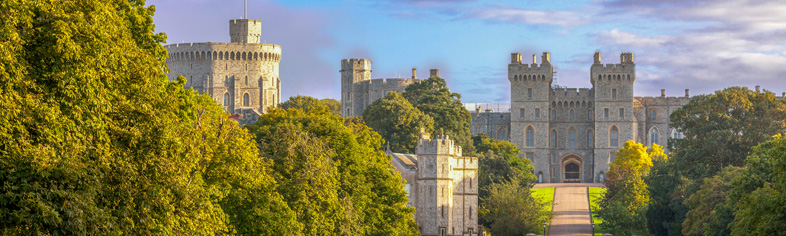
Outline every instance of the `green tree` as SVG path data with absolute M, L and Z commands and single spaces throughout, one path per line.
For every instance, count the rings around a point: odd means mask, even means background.
M 450 136 L 458 145 L 462 146 L 463 153 L 469 156 L 474 155 L 475 149 L 472 144 L 470 128 L 471 120 L 471 116 L 460 101 L 461 95 L 450 91 L 444 79 L 435 76 L 408 86 L 402 95 L 417 109 L 434 119 L 434 130 Z
M 682 231 L 683 235 L 730 235 L 730 230 L 729 225 L 734 219 L 733 211 L 726 201 L 728 195 L 732 187 L 732 180 L 741 173 L 742 168 L 732 166 L 722 169 L 724 170 L 712 177 L 703 179 L 704 183 L 701 185 L 699 190 L 686 199 L 684 203 L 690 210 L 686 213 L 686 217 L 682 224 Z
M 525 181 L 514 178 L 500 183 L 493 183 L 488 186 L 489 195 L 483 198 L 484 206 L 479 210 L 480 215 L 488 225 L 487 228 L 492 235 L 522 235 L 539 231 L 542 222 L 549 220 L 551 216 L 550 212 L 542 210 L 545 204 L 531 195 L 531 189 L 522 187 L 520 183 Z
M 785 231 L 786 227 L 783 222 L 786 222 L 786 212 L 783 207 L 786 203 L 786 138 L 781 134 L 777 134 L 768 141 L 753 148 L 753 152 L 746 160 L 747 168 L 742 173 L 735 177 L 732 183 L 733 187 L 728 197 L 727 204 L 734 208 L 734 219 L 731 229 L 731 235 L 778 235 Z
M 332 99 L 326 99 L 320 100 L 313 97 L 300 95 L 296 95 L 291 97 L 286 101 L 280 104 L 281 109 L 288 109 L 293 108 L 302 110 L 305 112 L 309 112 L 313 110 L 325 110 L 333 112 L 335 114 L 340 114 L 340 105 L 339 103 L 338 113 L 332 110 L 336 108 L 330 106 L 336 106 L 328 100 L 336 101 Z
M 0 180 L 3 184 L 0 194 L 0 235 L 97 234 L 120 235 L 181 234 L 185 235 L 252 234 L 274 235 L 278 232 L 298 231 L 300 226 L 293 213 L 274 190 L 277 184 L 268 172 L 267 159 L 259 157 L 249 134 L 237 126 L 211 98 L 183 89 L 184 77 L 171 82 L 164 76 L 166 52 L 162 45 L 166 36 L 154 33 L 152 21 L 154 6 L 145 7 L 145 1 L 39 1 L 11 0 L 0 3 L 0 97 Z
M 328 107 L 330 111 L 334 114 L 336 114 L 340 115 L 341 113 L 341 104 L 338 100 L 330 98 L 323 98 L 325 99 L 320 99 L 320 102 Z
M 680 186 L 675 186 L 675 183 L 684 183 L 689 181 L 683 181 L 681 176 L 674 165 L 674 161 L 669 161 L 666 159 L 654 158 L 652 167 L 649 174 L 643 178 L 650 194 L 650 202 L 647 206 L 646 215 L 649 232 L 654 235 L 680 235 L 681 231 L 681 224 L 688 209 L 683 203 L 686 190 Z
M 601 200 L 598 214 L 603 220 L 602 226 L 614 234 L 629 235 L 639 235 L 648 233 L 646 228 L 641 226 L 646 225 L 646 219 L 644 216 L 644 212 L 649 201 L 649 193 L 643 178 L 648 175 L 652 165 L 652 159 L 668 160 L 661 147 L 654 143 L 651 151 L 647 153 L 647 147 L 630 139 L 624 145 L 617 153 L 617 157 L 615 161 L 610 164 L 610 169 L 608 173 L 608 177 L 605 183 L 607 191 Z
M 379 149 L 382 143 L 381 137 L 363 124 L 344 119 L 326 109 L 310 109 L 306 110 L 291 108 L 289 109 L 273 109 L 267 114 L 261 116 L 257 123 L 246 127 L 255 135 L 263 154 L 274 159 L 274 167 L 283 185 L 292 180 L 293 186 L 321 186 L 314 189 L 297 190 L 282 188 L 278 189 L 302 219 L 310 214 L 316 217 L 325 216 L 333 224 L 332 228 L 320 225 L 325 231 L 307 229 L 306 233 L 317 232 L 321 234 L 354 235 L 417 235 L 416 225 L 412 216 L 415 210 L 406 206 L 407 200 L 403 185 L 404 181 L 390 163 L 391 158 Z M 295 133 L 290 137 L 304 140 L 295 142 L 287 137 L 287 133 Z M 322 224 L 318 220 L 324 218 L 315 218 L 308 221 L 316 224 Z M 317 207 L 314 209 L 305 209 L 309 206 Z M 334 186 L 332 178 L 338 181 Z M 287 181 L 283 178 L 294 178 Z M 294 165 L 287 163 L 300 163 Z M 334 172 L 331 165 L 335 166 Z
M 375 101 L 370 105 L 364 109 L 362 116 L 368 126 L 381 135 L 394 151 L 404 153 L 415 153 L 418 139 L 422 128 L 429 133 L 433 131 L 433 119 L 429 116 L 424 114 L 415 108 L 405 99 L 399 94 L 394 91 L 389 93 L 383 98 Z

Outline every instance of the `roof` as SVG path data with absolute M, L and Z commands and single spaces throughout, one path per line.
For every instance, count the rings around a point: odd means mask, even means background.
M 392 156 L 394 160 L 396 160 L 404 166 L 408 167 L 409 168 L 416 168 L 417 166 L 418 159 L 417 155 L 413 154 L 392 153 L 391 152 L 391 156 Z

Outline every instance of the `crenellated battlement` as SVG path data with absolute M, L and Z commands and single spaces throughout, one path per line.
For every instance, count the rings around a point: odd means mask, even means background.
M 212 60 L 244 60 L 257 61 L 280 62 L 281 56 L 281 46 L 272 44 L 255 44 L 233 43 L 218 43 L 208 42 L 206 43 L 189 43 L 165 45 L 164 47 L 168 52 L 168 56 L 167 60 L 175 62 L 179 61 Z
M 342 71 L 347 70 L 371 70 L 371 65 L 372 61 L 369 59 L 358 59 L 354 58 L 352 59 L 343 59 L 341 62 L 341 69 Z
M 417 152 L 418 155 L 427 155 L 431 154 L 442 155 L 450 155 L 458 157 L 462 156 L 462 149 L 460 145 L 456 145 L 454 141 L 450 139 L 448 135 L 437 135 L 434 139 L 430 139 L 429 135 L 425 133 L 421 133 L 421 137 L 418 141 Z
M 579 99 L 590 99 L 594 98 L 593 89 L 587 88 L 555 88 L 551 90 L 552 98 L 557 99 L 572 99 L 570 100 Z

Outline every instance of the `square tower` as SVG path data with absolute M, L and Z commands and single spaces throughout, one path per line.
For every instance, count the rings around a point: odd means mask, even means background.
M 261 20 L 241 19 L 237 19 L 233 20 L 230 20 L 230 35 L 232 43 L 260 43 L 261 31 Z

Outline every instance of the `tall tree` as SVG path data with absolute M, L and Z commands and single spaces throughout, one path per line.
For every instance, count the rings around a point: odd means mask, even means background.
M 341 102 L 335 99 L 329 98 L 324 98 L 319 100 L 322 104 L 326 105 L 333 114 L 341 114 Z
M 380 148 L 382 141 L 381 137 L 363 124 L 344 120 L 339 115 L 331 113 L 328 109 L 274 109 L 261 117 L 256 124 L 246 126 L 256 137 L 263 155 L 271 157 L 274 161 L 274 168 L 283 185 L 305 188 L 310 187 L 314 189 L 303 189 L 279 188 L 278 190 L 295 209 L 300 219 L 321 228 L 305 230 L 308 235 L 314 232 L 342 235 L 417 235 L 416 225 L 412 216 L 414 209 L 406 206 L 407 200 L 403 185 L 404 181 L 391 165 L 391 159 Z M 330 228 L 327 223 L 334 224 Z
M 309 112 L 313 110 L 327 110 L 332 112 L 335 114 L 340 114 L 333 111 L 330 106 L 335 106 L 335 104 L 331 104 L 331 101 L 325 99 L 321 100 L 313 97 L 300 95 L 296 95 L 291 97 L 280 105 L 281 109 L 288 109 L 293 108 L 302 110 L 306 112 Z M 340 103 L 338 109 L 340 113 Z M 334 99 L 329 99 L 334 101 Z
M 488 187 L 489 196 L 483 197 L 484 204 L 479 213 L 486 223 L 488 231 L 493 235 L 523 235 L 529 233 L 538 232 L 541 222 L 546 221 L 551 217 L 550 212 L 542 210 L 545 204 L 531 195 L 530 188 L 523 187 L 519 184 L 524 181 L 515 178 L 510 180 L 499 183 L 492 183 Z
M 474 155 L 475 149 L 472 144 L 470 128 L 471 120 L 471 116 L 460 101 L 461 95 L 450 91 L 444 79 L 434 76 L 430 78 L 408 86 L 402 95 L 417 109 L 434 119 L 434 128 L 435 132 L 442 132 L 449 136 L 459 144 L 463 148 L 463 152 L 468 155 Z
M 362 116 L 367 125 L 382 136 L 390 146 L 393 151 L 405 153 L 415 153 L 418 139 L 422 128 L 427 132 L 433 132 L 433 119 L 429 116 L 424 114 L 417 109 L 399 94 L 395 92 L 390 92 L 384 98 L 376 100 L 372 104 L 365 108 Z
M 0 99 L 0 180 L 3 184 L 0 196 L 0 235 L 32 234 L 42 235 L 57 234 L 123 234 L 140 235 L 163 234 L 205 235 L 234 233 L 272 235 L 278 232 L 298 231 L 300 226 L 293 213 L 274 190 L 277 185 L 267 170 L 266 159 L 260 158 L 248 133 L 237 126 L 212 99 L 183 89 L 184 77 L 170 83 L 164 74 L 166 52 L 162 45 L 166 36 L 154 33 L 152 21 L 154 6 L 145 7 L 145 2 L 120 0 L 48 1 L 9 0 L 0 4 Z
M 731 232 L 729 227 L 734 218 L 733 209 L 727 205 L 727 197 L 732 187 L 732 180 L 742 172 L 742 168 L 731 166 L 725 168 L 719 173 L 712 177 L 703 179 L 703 183 L 697 191 L 684 201 L 685 205 L 690 209 L 686 214 L 682 229 L 683 235 L 730 235 Z

